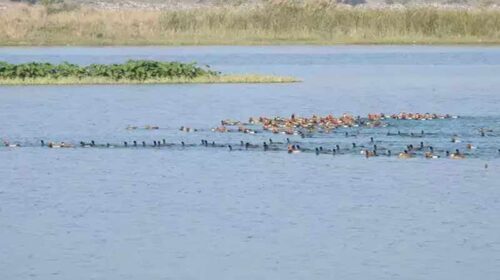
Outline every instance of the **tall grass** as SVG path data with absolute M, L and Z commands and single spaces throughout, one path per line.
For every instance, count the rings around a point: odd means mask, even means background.
M 219 6 L 199 8 L 157 11 L 145 10 L 98 10 L 87 8 L 48 12 L 46 7 L 21 5 L 0 11 L 0 44 L 5 45 L 141 45 L 145 44 L 170 45 L 195 44 L 269 44 L 292 43 L 332 44 L 341 43 L 500 43 L 500 9 L 415 7 L 374 9 L 375 8 L 340 6 L 323 1 L 294 2 L 290 0 L 246 7 L 240 6 Z

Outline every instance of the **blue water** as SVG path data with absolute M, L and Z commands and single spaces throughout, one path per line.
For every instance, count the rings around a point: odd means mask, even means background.
M 500 94 L 500 48 L 490 47 L 351 46 L 333 47 L 282 47 L 81 48 L 0 48 L 0 59 L 12 62 L 38 61 L 88 63 L 112 63 L 141 58 L 198 62 L 228 73 L 262 73 L 297 76 L 304 82 L 296 84 L 253 85 L 66 86 L 0 87 L 0 139 L 21 144 L 20 148 L 0 148 L 0 279 L 432 279 L 497 279 L 500 274 L 500 226 L 497 221 L 500 210 L 500 162 L 497 150 L 500 146 Z M 466 142 L 477 146 L 462 162 L 447 159 L 427 160 L 420 157 L 409 160 L 381 156 L 367 159 L 354 152 L 336 156 L 307 153 L 290 155 L 285 152 L 229 151 L 225 148 L 179 147 L 181 141 L 198 144 L 201 139 L 225 143 L 237 143 L 241 140 L 259 143 L 270 138 L 284 142 L 285 135 L 245 135 L 234 133 L 217 134 L 209 130 L 227 118 L 247 120 L 249 116 L 352 114 L 366 115 L 371 112 L 397 113 L 401 111 L 447 113 L 461 117 L 447 120 L 396 122 L 387 128 L 358 130 L 358 137 L 346 139 L 342 133 L 290 139 L 310 146 L 340 144 L 346 151 L 352 141 L 368 147 L 370 135 L 374 135 L 379 146 L 387 146 L 399 153 L 407 143 L 417 145 L 421 140 L 442 150 L 465 149 Z M 38 147 L 41 140 L 74 142 L 94 140 L 100 144 L 108 142 L 119 145 L 124 141 L 148 141 L 166 139 L 175 148 L 53 149 Z M 417 132 L 426 130 L 425 138 L 387 137 L 387 131 Z M 159 125 L 159 130 L 125 130 L 128 125 Z M 178 129 L 182 125 L 202 129 L 196 133 L 181 133 Z M 479 136 L 478 128 L 494 129 L 484 137 Z M 462 143 L 451 143 L 450 139 L 455 133 L 462 139 Z

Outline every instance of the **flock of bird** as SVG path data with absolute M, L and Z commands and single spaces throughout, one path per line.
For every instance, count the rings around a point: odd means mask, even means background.
M 477 147 L 471 143 L 467 143 L 464 148 L 469 152 L 464 152 L 456 148 L 448 150 L 442 148 L 438 149 L 421 141 L 417 144 L 410 143 L 396 151 L 394 145 L 387 145 L 373 136 L 357 142 L 345 141 L 339 144 L 324 143 L 318 144 L 303 139 L 313 137 L 318 134 L 327 133 L 342 133 L 345 137 L 356 136 L 355 132 L 345 131 L 351 128 L 380 128 L 389 126 L 385 120 L 394 120 L 417 121 L 459 118 L 456 116 L 424 113 L 402 113 L 393 115 L 377 114 L 370 114 L 366 117 L 354 116 L 346 114 L 336 118 L 332 115 L 322 116 L 300 117 L 293 114 L 289 118 L 277 117 L 250 117 L 247 123 L 235 120 L 222 120 L 219 126 L 212 128 L 211 131 L 221 133 L 228 133 L 232 132 L 248 134 L 257 134 L 266 136 L 266 134 L 281 134 L 286 135 L 286 141 L 275 141 L 270 137 L 265 141 L 261 139 L 258 143 L 242 140 L 232 143 L 218 143 L 204 139 L 196 144 L 183 142 L 173 143 L 168 142 L 164 139 L 151 141 L 124 141 L 120 144 L 112 143 L 97 143 L 93 140 L 76 143 L 59 142 L 40 140 L 39 146 L 53 148 L 159 148 L 176 147 L 184 149 L 190 147 L 223 148 L 233 151 L 239 150 L 244 151 L 254 150 L 284 152 L 292 154 L 303 153 L 328 154 L 332 155 L 353 154 L 361 155 L 367 158 L 381 156 L 396 156 L 403 159 L 418 157 L 433 159 L 439 158 L 462 159 L 466 158 Z M 426 136 L 425 131 L 405 133 L 400 131 L 394 132 L 387 132 L 385 136 L 405 136 L 413 138 L 422 138 Z M 159 126 L 148 125 L 143 127 L 127 126 L 126 130 L 159 130 Z M 202 131 L 203 130 L 182 126 L 178 130 L 186 133 Z M 14 148 L 21 147 L 19 143 L 4 141 L 4 147 Z M 477 133 L 484 138 L 487 133 L 494 132 L 490 129 L 482 128 Z M 453 144 L 461 141 L 457 134 L 450 139 Z M 302 139 L 298 140 L 293 135 L 299 135 Z

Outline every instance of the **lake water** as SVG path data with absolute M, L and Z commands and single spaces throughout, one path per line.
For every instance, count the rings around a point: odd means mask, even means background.
M 297 76 L 303 83 L 259 85 L 37 86 L 0 87 L 0 140 L 22 144 L 17 148 L 0 147 L 0 279 L 406 279 L 497 279 L 500 274 L 500 157 L 497 151 L 500 147 L 500 47 L 347 46 L 329 47 L 281 47 L 0 48 L 0 60 L 12 62 L 40 61 L 81 63 L 116 63 L 137 58 L 199 62 L 226 73 L 259 73 Z M 373 112 L 397 113 L 402 111 L 458 114 L 458 119 L 390 122 L 388 128 L 355 130 L 356 137 L 345 137 L 343 133 L 289 138 L 308 147 L 340 145 L 346 152 L 352 141 L 369 147 L 371 135 L 378 144 L 399 152 L 408 144 L 423 142 L 440 150 L 464 149 L 468 142 L 478 147 L 462 162 L 448 159 L 427 160 L 421 157 L 407 160 L 384 156 L 367 159 L 354 151 L 337 156 L 309 153 L 289 155 L 284 151 L 209 149 L 198 145 L 201 139 L 237 145 L 241 140 L 259 144 L 270 138 L 285 143 L 286 135 L 215 133 L 209 130 L 227 118 L 245 120 L 252 116 L 320 115 L 349 113 L 363 115 Z M 112 143 L 116 149 L 101 148 L 49 149 L 38 144 L 40 140 L 76 143 L 93 140 L 99 144 Z M 399 130 L 405 133 L 425 131 L 425 135 L 419 139 L 387 136 Z M 148 148 L 121 147 L 123 141 L 147 141 Z M 160 148 L 149 147 L 152 141 L 162 139 L 176 145 Z M 158 130 L 126 130 L 128 126 L 158 125 Z M 177 129 L 181 126 L 200 128 L 197 133 L 183 133 Z M 493 129 L 482 138 L 477 130 L 481 128 Z M 460 144 L 449 141 L 456 133 L 463 140 Z M 182 140 L 190 147 L 179 146 Z

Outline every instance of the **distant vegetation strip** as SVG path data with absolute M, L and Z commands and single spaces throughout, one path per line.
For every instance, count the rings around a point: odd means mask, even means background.
M 190 79 L 203 76 L 217 76 L 221 73 L 200 67 L 193 63 L 167 62 L 144 60 L 130 60 L 122 64 L 91 64 L 87 66 L 82 66 L 65 62 L 60 64 L 43 63 L 35 62 L 16 64 L 12 64 L 0 61 L 0 79 L 29 79 L 46 78 L 50 79 L 69 78 L 74 78 L 78 79 L 87 78 L 105 78 L 113 80 L 135 80 L 140 81 L 148 79 L 177 78 L 186 78 Z
M 82 66 L 65 62 L 60 64 L 42 63 L 35 62 L 19 64 L 12 64 L 5 62 L 0 62 L 0 85 L 10 85 L 67 84 L 143 84 L 166 83 L 271 83 L 296 82 L 296 79 L 289 77 L 283 77 L 259 75 L 223 75 L 219 72 L 200 67 L 193 63 L 165 62 L 142 60 L 130 60 L 122 64 L 93 64 L 86 66 Z
M 245 75 L 229 74 L 231 75 L 209 76 L 204 76 L 193 78 L 183 78 L 179 77 L 173 78 L 153 78 L 142 80 L 136 80 L 124 79 L 116 80 L 108 78 L 90 78 L 50 78 L 4 79 L 0 79 L 0 86 L 13 85 L 91 85 L 114 84 L 204 84 L 227 83 L 290 83 L 301 81 L 292 77 L 286 77 L 263 75 L 243 74 Z
M 269 1 L 259 5 L 249 6 L 221 6 L 187 9 L 153 10 L 128 9 L 114 10 L 102 10 L 85 7 L 57 8 L 51 6 L 33 5 L 15 5 L 0 11 L 0 45 L 186 45 L 229 44 L 334 44 L 342 43 L 425 44 L 459 43 L 472 44 L 500 44 L 500 9 L 474 8 L 410 7 L 376 8 L 339 6 L 331 1 L 303 1 L 283 0 L 281 1 Z

